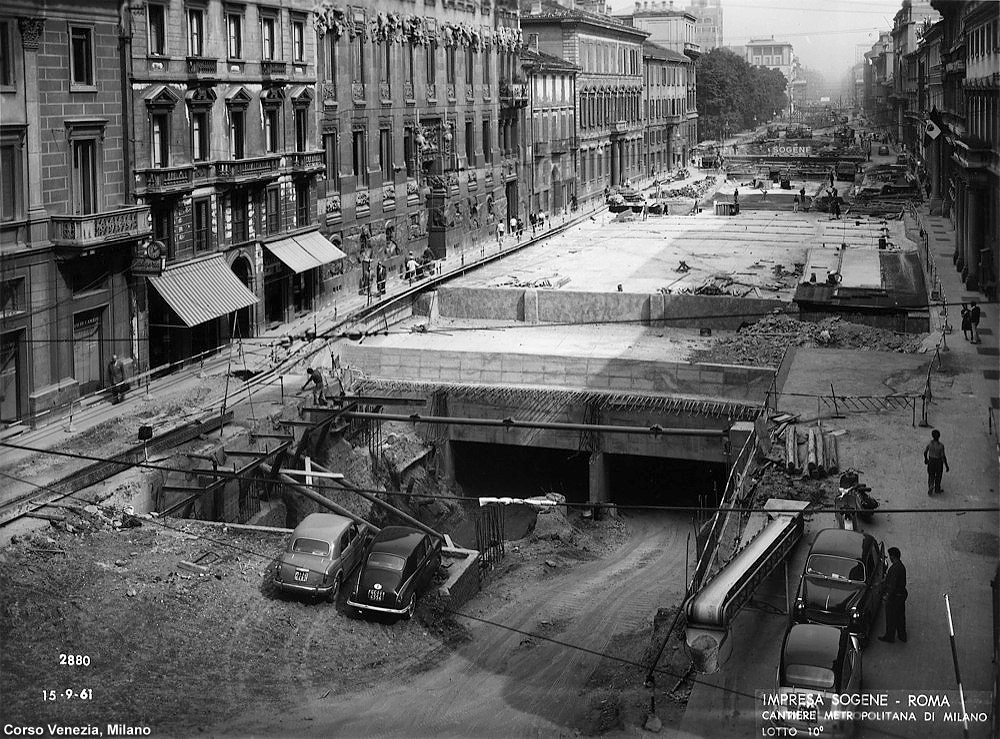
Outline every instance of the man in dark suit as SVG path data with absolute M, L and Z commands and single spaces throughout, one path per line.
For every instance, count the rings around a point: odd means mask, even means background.
M 897 634 L 900 641 L 905 643 L 907 639 L 905 616 L 905 604 L 907 596 L 906 583 L 906 569 L 902 563 L 900 550 L 896 547 L 889 547 L 888 552 L 890 564 L 885 576 L 885 632 L 882 636 L 878 637 L 881 642 L 893 643 Z

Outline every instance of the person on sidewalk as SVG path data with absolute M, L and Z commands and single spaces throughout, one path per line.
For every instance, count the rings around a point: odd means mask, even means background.
M 971 313 L 966 303 L 961 303 L 961 328 L 964 338 L 968 341 L 970 340 L 971 328 Z
M 932 439 L 924 449 L 924 459 L 928 474 L 928 495 L 942 494 L 941 482 L 944 469 L 950 472 L 944 446 L 940 441 L 940 431 L 934 429 L 932 433 Z
M 975 300 L 970 301 L 970 323 L 972 339 L 972 344 L 979 344 L 981 341 L 978 330 L 978 326 L 981 318 L 981 311 Z
M 896 547 L 889 547 L 888 552 L 890 563 L 885 576 L 885 591 L 883 597 L 885 604 L 885 633 L 877 638 L 882 642 L 893 643 L 898 635 L 900 642 L 907 642 L 907 637 L 905 615 L 905 605 L 908 594 L 906 587 L 906 569 L 901 560 L 901 551 Z
M 799 192 L 799 202 L 804 212 L 806 209 L 806 191 L 804 185 Z
M 799 212 L 799 205 L 800 204 L 799 195 L 796 193 L 793 197 L 793 212 Z
M 301 390 L 306 390 L 310 383 L 313 383 L 312 391 L 313 397 L 313 404 L 322 406 L 326 405 L 325 392 L 325 381 L 320 369 L 306 368 L 307 379 Z
M 498 221 L 496 228 L 496 232 L 497 242 L 498 246 L 502 246 L 505 230 L 504 225 L 502 221 Z
M 113 354 L 107 369 L 108 377 L 108 381 L 111 387 L 112 399 L 112 404 L 117 404 L 121 402 L 125 399 L 125 393 L 129 388 L 125 376 L 125 369 L 123 364 L 117 354 Z
M 738 188 L 734 188 L 733 199 L 733 206 L 734 215 L 738 215 L 740 211 L 739 198 L 739 193 Z
M 375 270 L 378 295 L 381 296 L 385 295 L 386 291 L 387 273 L 387 269 L 382 261 L 378 261 Z

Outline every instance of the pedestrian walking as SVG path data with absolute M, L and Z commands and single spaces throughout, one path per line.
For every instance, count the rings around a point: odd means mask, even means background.
M 805 211 L 806 199 L 806 191 L 804 185 L 799 192 L 800 205 L 801 205 L 803 211 Z
M 325 392 L 324 394 L 325 384 L 324 377 L 319 369 L 307 368 L 307 379 L 302 388 L 303 392 L 312 382 L 313 405 L 326 405 Z
M 924 459 L 928 474 L 928 495 L 942 494 L 941 482 L 944 469 L 950 472 L 944 446 L 940 441 L 940 432 L 935 429 L 932 433 L 932 439 L 924 449 Z
M 505 230 L 504 225 L 502 221 L 498 221 L 496 228 L 496 233 L 498 246 L 502 246 L 503 239 Z
M 129 389 L 129 385 L 126 381 L 125 370 L 124 365 L 117 354 L 113 354 L 107 368 L 108 380 L 111 387 L 112 399 L 113 404 L 117 404 L 121 402 L 125 399 L 125 393 Z
M 967 341 L 971 340 L 971 312 L 966 303 L 961 303 L 961 328 L 964 337 Z
M 405 276 L 408 281 L 411 281 L 416 278 L 419 265 L 412 251 L 409 251 L 405 266 Z
M 518 219 L 515 217 L 511 217 L 509 221 L 509 232 L 513 236 L 517 235 L 519 238 L 518 227 Z
M 835 182 L 835 176 L 833 171 L 831 170 L 829 174 L 830 186 L 833 187 Z
M 738 215 L 740 211 L 739 198 L 739 193 L 738 188 L 734 188 L 733 200 L 734 210 L 734 215 Z
M 798 212 L 799 210 L 799 195 L 796 193 L 793 197 L 793 212 Z
M 906 587 L 906 569 L 901 560 L 901 551 L 896 547 L 889 547 L 888 552 L 890 563 L 885 576 L 885 589 L 883 597 L 885 604 L 885 633 L 877 638 L 882 642 L 893 643 L 898 635 L 899 641 L 906 643 L 907 639 L 905 612 L 905 605 L 908 594 Z
M 387 269 L 385 265 L 380 260 L 376 265 L 376 270 L 375 270 L 378 293 L 379 297 L 386 293 Z
M 978 327 L 981 317 L 981 310 L 974 300 L 970 302 L 970 325 L 971 329 L 972 343 L 977 344 L 981 343 Z

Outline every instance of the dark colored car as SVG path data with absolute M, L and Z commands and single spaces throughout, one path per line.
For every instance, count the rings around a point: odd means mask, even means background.
M 415 609 L 417 597 L 431 582 L 441 563 L 441 539 L 412 527 L 404 526 L 390 526 L 385 528 L 372 540 L 365 557 L 355 590 L 348 600 L 348 605 L 365 612 L 381 613 L 411 618 Z
M 815 736 L 843 736 L 853 734 L 856 726 L 852 720 L 847 720 L 841 713 L 855 710 L 849 704 L 840 709 L 834 702 L 845 703 L 843 696 L 860 694 L 862 682 L 862 666 L 859 640 L 845 629 L 832 626 L 813 624 L 795 624 L 789 629 L 784 638 L 777 677 L 777 689 L 781 698 L 780 707 L 771 714 L 772 723 Z
M 872 536 L 860 532 L 826 528 L 818 533 L 809 552 L 800 582 L 794 612 L 794 622 L 799 623 L 810 623 L 844 627 L 863 641 L 867 639 L 879 607 L 884 586 L 885 562 L 881 547 Z
M 365 547 L 369 538 L 368 527 L 343 516 L 325 513 L 314 513 L 309 515 L 294 529 L 286 549 L 279 557 L 274 570 L 273 584 L 281 590 L 306 594 L 335 600 L 341 586 L 361 560 Z
M 879 155 L 886 156 L 890 154 L 890 150 L 888 146 L 883 144 L 884 145 L 880 145 L 877 152 Z

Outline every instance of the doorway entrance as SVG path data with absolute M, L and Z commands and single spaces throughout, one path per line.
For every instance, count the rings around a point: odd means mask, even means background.
M 104 387 L 102 368 L 104 364 L 103 349 L 101 339 L 104 307 L 75 314 L 73 339 L 74 355 L 74 375 L 77 380 L 80 394 L 84 395 Z

